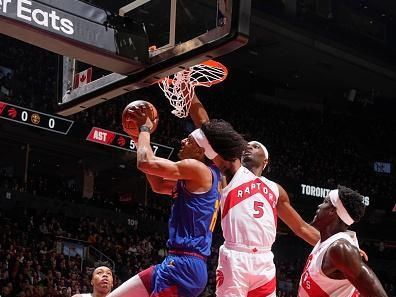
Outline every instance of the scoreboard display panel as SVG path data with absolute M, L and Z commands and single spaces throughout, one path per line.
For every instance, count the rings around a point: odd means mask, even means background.
M 31 126 L 49 131 L 66 135 L 71 128 L 74 122 L 71 120 L 45 113 L 22 107 L 5 102 L 0 101 L 0 118 L 26 125 Z
M 86 139 L 88 141 L 93 142 L 123 150 L 129 151 L 136 152 L 136 145 L 133 139 L 126 135 L 111 131 L 96 127 L 93 127 L 88 135 Z M 151 142 L 151 146 L 153 151 L 156 156 L 169 159 L 173 152 L 174 148 L 167 146 Z

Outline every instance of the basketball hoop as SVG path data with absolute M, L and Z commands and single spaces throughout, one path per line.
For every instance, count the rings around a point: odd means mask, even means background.
M 188 116 L 192 100 L 195 95 L 195 87 L 200 86 L 209 87 L 225 80 L 228 74 L 228 69 L 222 64 L 213 60 L 209 60 L 200 64 L 196 65 L 164 78 L 158 83 L 173 108 L 172 114 L 180 118 L 183 118 Z

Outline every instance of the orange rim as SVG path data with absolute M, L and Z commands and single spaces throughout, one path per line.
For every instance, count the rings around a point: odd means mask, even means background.
M 210 86 L 219 83 L 223 81 L 227 78 L 228 74 L 228 70 L 227 67 L 219 62 L 212 60 L 208 60 L 198 65 L 202 65 L 207 66 L 211 68 L 215 68 L 220 69 L 224 73 L 223 77 L 209 81 L 199 82 L 198 82 L 193 85 L 200 86 Z
M 213 69 L 214 68 L 220 69 L 224 73 L 223 77 L 209 81 L 199 82 L 192 83 L 193 86 L 210 86 L 219 83 L 223 81 L 227 78 L 228 74 L 228 70 L 227 67 L 219 62 L 212 60 L 208 60 L 198 64 L 190 67 L 189 69 L 192 69 L 200 65 L 203 66 L 208 66 L 208 67 Z M 158 80 L 157 83 L 161 83 L 166 80 L 167 85 L 172 85 L 175 80 L 170 77 L 174 75 L 169 75 L 171 76 L 165 77 L 163 78 Z M 190 70 L 193 71 L 194 73 L 194 70 Z M 181 70 L 184 71 L 186 70 Z
M 209 66 L 215 68 L 221 68 L 224 72 L 228 73 L 228 69 L 222 64 L 221 63 L 214 60 L 209 60 L 205 61 L 199 64 Z

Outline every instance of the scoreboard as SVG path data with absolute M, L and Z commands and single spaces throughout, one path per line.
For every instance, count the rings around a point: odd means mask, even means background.
M 71 120 L 41 112 L 0 101 L 0 118 L 30 126 L 66 135 L 68 133 L 74 122 Z
M 126 135 L 111 131 L 96 127 L 93 127 L 87 137 L 86 140 L 104 145 L 109 146 L 128 151 L 136 152 L 136 145 L 133 139 Z M 174 148 L 167 146 L 155 143 L 151 143 L 152 150 L 156 156 L 169 159 L 173 152 Z
M 69 132 L 74 122 L 74 121 L 57 116 L 37 111 L 5 102 L 0 101 L 0 119 L 3 119 L 29 126 L 65 135 Z M 96 127 L 93 127 L 86 139 L 86 140 L 108 146 L 127 151 L 136 152 L 136 145 L 132 138 L 126 135 L 111 131 Z M 168 146 L 155 143 L 151 143 L 153 151 L 156 156 L 169 159 L 174 151 L 174 148 Z

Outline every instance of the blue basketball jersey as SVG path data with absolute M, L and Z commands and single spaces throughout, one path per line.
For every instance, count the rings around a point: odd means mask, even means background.
M 176 192 L 175 192 L 171 214 L 169 221 L 169 238 L 166 245 L 170 249 L 178 249 L 198 253 L 205 256 L 209 256 L 212 239 L 212 234 L 215 224 L 220 203 L 220 172 L 218 168 L 213 165 L 209 167 L 212 174 L 212 187 L 205 193 L 200 194 L 190 193 L 185 187 L 185 183 L 181 180 L 177 182 Z

